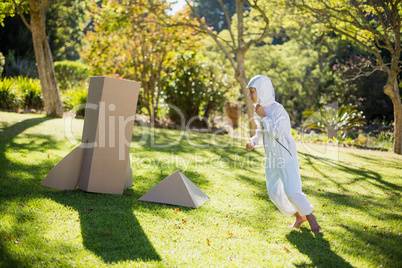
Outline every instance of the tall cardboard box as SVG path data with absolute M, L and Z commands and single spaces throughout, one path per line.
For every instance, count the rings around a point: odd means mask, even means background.
M 53 168 L 42 182 L 42 185 L 61 190 L 73 190 L 77 188 L 90 192 L 113 194 L 122 194 L 124 189 L 132 186 L 132 173 L 129 153 L 140 84 L 137 82 L 107 77 L 91 77 L 90 79 L 87 103 L 85 110 L 84 126 L 81 144 L 72 151 Z

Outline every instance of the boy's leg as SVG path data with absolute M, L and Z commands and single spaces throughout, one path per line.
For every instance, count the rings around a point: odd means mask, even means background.
M 274 173 L 269 179 L 267 176 L 267 182 L 266 180 L 268 194 L 270 199 L 283 214 L 289 216 L 293 216 L 297 211 L 289 200 L 285 193 L 282 181 L 280 179 L 277 174 Z
M 306 217 L 310 225 L 312 231 L 316 233 L 320 233 L 320 231 L 321 227 L 320 227 L 314 214 L 312 213 L 306 216 Z
M 297 227 L 307 219 L 313 232 L 320 232 L 321 227 L 319 225 L 315 216 L 312 212 L 314 208 L 310 204 L 305 194 L 302 192 L 301 181 L 298 162 L 297 160 L 293 159 L 288 161 L 285 169 L 278 170 L 279 177 L 283 181 L 284 189 L 288 198 L 294 207 L 295 207 L 299 213 L 295 214 L 296 220 L 293 226 Z
M 300 226 L 303 222 L 307 221 L 307 220 L 306 216 L 301 216 L 297 211 L 294 215 L 296 218 L 295 222 L 290 226 L 292 227 L 296 227 L 296 228 L 300 227 Z
M 286 166 L 282 169 L 278 169 L 277 171 L 281 181 L 282 181 L 285 193 L 287 197 L 297 211 L 301 216 L 305 216 L 311 214 L 314 209 L 309 202 L 306 195 L 302 191 L 301 177 L 300 176 L 299 167 L 297 159 L 290 158 L 286 163 Z

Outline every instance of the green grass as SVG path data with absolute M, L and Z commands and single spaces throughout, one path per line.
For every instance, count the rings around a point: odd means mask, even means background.
M 315 212 L 324 234 L 313 236 L 306 223 L 301 229 L 288 228 L 292 219 L 281 214 L 270 201 L 266 191 L 262 148 L 249 153 L 243 149 L 244 141 L 226 136 L 214 136 L 207 134 L 188 133 L 175 146 L 167 148 L 154 148 L 179 139 L 180 132 L 171 130 L 134 128 L 131 151 L 134 187 L 125 190 L 123 195 L 94 194 L 81 191 L 59 191 L 44 187 L 39 184 L 55 164 L 75 147 L 64 136 L 71 137 L 65 130 L 65 121 L 37 115 L 24 115 L 0 112 L 0 267 L 233 267 L 402 267 L 402 211 L 401 207 L 402 173 L 402 157 L 393 153 L 332 147 L 310 144 L 298 143 L 299 157 L 304 191 L 315 208 Z M 137 201 L 141 196 L 176 169 L 180 170 L 212 199 L 197 209 Z M 83 120 L 73 119 L 73 134 L 80 138 Z M 146 133 L 148 137 L 145 143 L 139 143 Z

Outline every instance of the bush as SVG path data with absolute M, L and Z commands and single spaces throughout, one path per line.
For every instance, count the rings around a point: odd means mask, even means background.
M 345 105 L 338 108 L 330 106 L 320 108 L 319 111 L 307 110 L 303 112 L 303 115 L 306 119 L 303 125 L 307 129 L 318 129 L 327 133 L 328 139 L 332 139 L 334 137 L 338 137 L 338 131 L 346 132 L 348 130 L 360 127 L 364 125 L 365 123 L 363 114 L 356 109 L 356 106 L 350 105 Z
M 82 85 L 87 82 L 91 74 L 87 65 L 83 63 L 76 61 L 61 61 L 54 63 L 54 67 L 58 84 L 59 89 L 66 90 L 71 87 L 76 87 Z
M 170 69 L 164 80 L 163 90 L 165 94 L 165 98 L 166 102 L 179 108 L 187 121 L 195 116 L 204 115 L 207 119 L 212 111 L 222 109 L 225 102 L 225 90 L 223 77 L 218 76 L 219 72 L 218 67 L 214 66 L 198 56 L 194 52 L 187 55 L 179 54 L 174 55 L 170 60 L 175 61 L 175 67 Z M 181 119 L 177 111 L 170 109 L 168 115 L 174 122 L 179 123 Z
M 82 87 L 74 87 L 69 90 L 62 93 L 62 100 L 64 104 L 66 110 L 71 110 L 75 112 L 77 116 L 78 115 L 84 116 L 85 114 L 85 106 L 87 99 L 88 91 L 86 88 Z
M 14 81 L 15 80 L 7 78 L 3 78 L 5 79 L 0 80 L 0 109 L 13 110 L 18 108 L 19 106 L 19 102 L 17 90 L 16 90 Z
M 23 103 L 23 107 L 32 108 L 39 110 L 43 108 L 44 106 L 43 98 L 42 93 L 40 81 L 39 79 L 24 78 L 24 77 L 19 76 L 15 81 L 21 96 Z
M 15 77 L 20 76 L 34 78 L 38 78 L 38 73 L 36 65 L 36 63 L 29 60 L 30 59 L 24 58 L 16 58 L 13 51 L 9 51 L 5 58 L 4 75 L 4 77 Z

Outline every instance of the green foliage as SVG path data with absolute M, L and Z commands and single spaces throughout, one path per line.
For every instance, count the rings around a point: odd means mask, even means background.
M 16 78 L 4 78 L 0 81 L 1 99 L 0 104 L 0 108 L 10 110 L 14 110 L 20 108 L 35 109 L 39 110 L 43 108 L 44 104 L 43 99 L 41 88 L 40 80 L 20 76 Z
M 5 26 L 4 23 L 4 19 L 9 16 L 13 18 L 16 14 L 17 13 L 13 1 L 9 0 L 4 0 L 0 2 L 0 24 L 3 28 Z M 15 2 L 19 5 L 23 13 L 27 13 L 28 9 L 28 2 L 26 1 L 21 0 L 21 1 L 16 0 Z
M 268 44 L 251 48 L 247 55 L 246 63 L 247 71 L 251 77 L 258 74 L 264 74 L 270 77 L 273 83 L 276 93 L 276 100 L 285 106 L 293 123 L 299 123 L 302 119 L 302 112 L 307 109 L 317 109 L 324 104 L 336 101 L 343 103 L 350 103 L 349 88 L 344 86 L 340 76 L 332 67 L 339 52 L 346 43 L 338 37 L 316 32 L 313 26 L 306 25 L 300 29 L 294 28 L 287 29 L 287 33 L 293 38 L 282 44 Z
M 18 104 L 17 95 L 18 97 L 17 91 L 14 84 L 14 79 L 7 78 L 3 78 L 0 82 L 0 109 L 4 109 L 11 110 L 18 108 Z
M 380 142 L 393 142 L 394 137 L 394 133 L 389 131 L 383 131 L 379 133 L 377 137 L 377 141 Z
M 201 115 L 201 111 L 204 110 L 204 116 L 208 118 L 211 111 L 217 109 L 221 109 L 225 102 L 225 76 L 219 71 L 219 67 L 215 67 L 211 63 L 200 57 L 195 53 L 188 53 L 187 55 L 181 54 L 175 54 L 170 61 L 175 61 L 175 67 L 168 70 L 163 87 L 166 102 L 180 108 L 186 120 Z M 169 114 L 170 118 L 176 122 L 180 122 L 181 119 L 177 111 L 170 109 Z
M 318 129 L 327 132 L 328 138 L 331 139 L 337 136 L 338 131 L 346 131 L 350 129 L 361 127 L 365 124 L 364 117 L 361 112 L 358 111 L 355 106 L 351 105 L 347 105 L 339 107 L 339 108 L 329 105 L 319 109 L 317 112 L 312 110 L 307 110 L 303 112 L 303 115 L 306 119 L 303 125 L 307 129 Z
M 76 86 L 81 85 L 88 81 L 88 80 L 91 75 L 89 68 L 89 66 L 85 64 L 78 61 L 61 61 L 54 63 L 54 67 L 59 89 L 64 90 L 68 89 L 68 88 Z
M 85 106 L 87 99 L 88 94 L 88 90 L 86 88 L 80 87 L 74 87 L 64 92 L 61 96 L 64 106 L 66 110 L 70 110 L 76 113 L 76 115 L 84 116 L 85 114 Z
M 219 71 L 215 74 L 221 77 L 224 73 L 224 86 L 226 90 L 225 96 L 227 101 L 231 103 L 236 103 L 244 97 L 239 86 L 237 82 L 234 77 L 234 70 L 229 61 L 222 53 L 220 49 L 215 42 L 210 36 L 205 36 L 201 41 L 201 45 L 197 52 L 200 56 L 206 58 L 209 62 L 213 62 L 217 66 L 219 66 Z
M 144 106 L 153 121 L 158 112 L 162 94 L 162 76 L 166 74 L 168 68 L 174 67 L 175 61 L 167 61 L 168 52 L 174 51 L 180 53 L 190 50 L 194 50 L 198 45 L 199 35 L 195 34 L 193 30 L 183 27 L 165 27 L 165 21 L 161 21 L 160 17 L 165 17 L 170 22 L 171 18 L 164 15 L 169 6 L 166 2 L 148 1 L 142 0 L 123 4 L 119 1 L 109 1 L 100 8 L 94 9 L 95 32 L 88 32 L 85 38 L 85 45 L 81 55 L 85 62 L 89 64 L 92 72 L 96 75 L 108 75 L 137 81 L 141 83 L 141 92 L 138 105 L 140 111 Z
M 7 77 L 15 77 L 20 76 L 32 78 L 38 78 L 38 71 L 35 62 L 32 61 L 27 58 L 22 58 L 14 56 L 15 52 L 13 51 L 8 51 L 8 53 L 5 57 L 4 76 Z
M 79 60 L 79 52 L 82 46 L 82 41 L 84 34 L 84 30 L 91 30 L 87 28 L 90 22 L 89 9 L 96 5 L 95 1 L 67 0 L 59 0 L 57 1 L 53 1 L 49 8 L 46 15 L 47 19 L 46 23 L 47 35 L 49 40 L 49 44 L 55 61 L 68 60 Z
M 43 109 L 44 105 L 41 87 L 40 80 L 36 79 L 27 78 L 20 76 L 15 79 L 15 82 L 22 100 L 22 106 L 28 108 L 33 108 L 38 110 Z
M 90 23 L 88 13 L 89 7 L 96 4 L 92 1 L 68 0 L 59 0 L 57 1 L 51 1 L 46 13 L 46 34 L 54 60 L 77 60 L 79 56 L 78 52 L 81 47 L 81 41 L 83 37 L 84 28 Z M 35 58 L 34 52 L 32 48 L 32 34 L 23 23 L 20 17 L 17 13 L 11 0 L 0 1 L 0 23 L 4 28 L 0 30 L 0 37 L 3 51 L 7 51 L 10 49 L 14 49 L 18 58 L 27 58 L 31 60 Z M 20 1 L 16 0 L 17 4 L 21 3 L 21 7 L 29 22 L 29 8 L 28 1 Z M 3 21 L 7 16 L 7 22 Z M 16 74 L 20 76 L 25 74 Z

